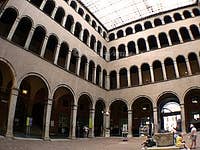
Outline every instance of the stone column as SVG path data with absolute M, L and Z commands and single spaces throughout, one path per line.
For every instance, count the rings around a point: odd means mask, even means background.
M 11 41 L 15 31 L 19 23 L 20 19 L 21 18 L 16 18 L 16 19 L 10 30 L 9 35 L 8 33 L 7 39 Z
M 190 29 L 191 28 L 187 28 L 189 35 L 192 41 L 193 39 L 194 41 L 194 38 L 192 33 Z
M 43 116 L 44 123 L 44 127 L 43 130 L 44 128 L 43 139 L 45 140 L 49 140 L 50 139 L 49 134 L 50 121 L 52 106 L 53 100 L 52 99 L 48 99 L 48 100 L 45 105 L 44 112 L 44 118 Z
M 157 107 L 154 107 L 153 110 L 154 122 L 153 121 L 154 125 L 154 133 L 158 133 L 159 126 L 158 123 L 158 118 L 157 111 Z
M 142 75 L 141 68 L 138 68 L 138 72 L 139 80 L 139 85 L 140 85 L 144 84 L 142 82 Z
M 153 84 L 155 82 L 154 78 L 153 67 L 151 65 L 150 68 L 151 81 Z
M 55 7 L 51 15 L 51 16 L 54 20 L 54 18 L 58 9 L 58 7 Z
M 89 34 L 87 40 L 87 44 L 90 48 L 90 39 L 91 41 L 90 36 Z
M 60 50 L 61 45 L 59 44 L 61 43 L 58 43 L 56 49 L 55 57 L 54 60 L 54 64 L 58 65 L 57 64 L 58 58 Z
M 186 63 L 188 74 L 188 75 L 192 75 L 190 64 L 188 59 L 186 59 Z
M 182 131 L 184 133 L 186 133 L 185 118 L 185 114 L 184 103 L 182 104 L 180 104 L 181 110 L 181 117 Z
M 74 34 L 75 29 L 75 25 L 74 23 L 71 27 L 71 33 Z
M 139 49 L 137 43 L 135 44 L 136 54 L 139 54 Z
M 128 87 L 131 87 L 131 82 L 130 73 L 130 69 L 127 69 L 127 75 Z
M 132 110 L 128 110 L 128 137 L 132 137 Z
M 89 123 L 89 137 L 94 137 L 94 124 L 95 110 L 93 109 L 90 110 Z
M 40 6 L 40 8 L 42 11 L 44 7 L 47 1 L 48 0 L 43 0 L 43 1 Z
M 158 48 L 161 48 L 160 41 L 159 42 L 159 38 L 160 37 L 156 36 L 156 40 Z
M 17 101 L 18 93 L 19 95 L 19 90 L 16 88 L 12 88 L 11 91 L 9 106 L 8 115 L 8 120 L 7 124 L 6 137 L 13 137 L 13 126 L 15 113 Z
M 106 84 L 105 82 L 106 86 L 106 89 L 109 90 L 110 90 L 110 76 L 108 75 L 106 75 Z
M 66 64 L 67 68 L 65 69 L 69 70 L 71 57 L 72 53 L 72 51 L 68 51 L 68 52 L 67 56 L 68 54 L 67 58 L 67 66 Z
M 99 76 L 99 86 L 102 87 L 103 85 L 103 71 L 100 71 Z
M 179 78 L 180 77 L 178 67 L 175 59 L 174 62 L 174 66 L 176 77 L 177 78 Z
M 128 51 L 128 47 L 126 46 L 125 45 L 125 49 L 126 55 L 124 56 L 128 57 L 129 55 Z
M 88 80 L 89 68 L 89 63 L 87 61 L 85 64 L 85 79 Z
M 79 35 L 79 38 L 82 42 L 83 40 L 83 31 L 82 29 Z
M 106 58 L 105 56 L 106 60 L 106 61 L 110 61 L 110 54 L 108 50 L 106 53 Z
M 150 51 L 149 44 L 147 39 L 145 39 L 146 48 L 147 52 Z
M 48 40 L 48 37 L 46 35 L 42 46 L 42 47 L 40 55 L 43 59 L 45 52 Z
M 76 60 L 76 73 L 79 77 L 80 69 L 80 65 L 81 61 L 80 57 L 77 57 Z
M 76 138 L 76 126 L 77 112 L 77 105 L 73 105 L 72 108 L 72 113 L 71 117 L 72 115 L 71 120 L 72 120 L 71 123 L 71 131 L 72 129 L 71 133 L 71 137 L 72 139 L 75 138 Z
M 64 16 L 64 17 L 62 21 L 62 25 L 64 28 L 66 23 L 67 17 L 68 16 Z
M 162 65 L 162 69 L 163 77 L 164 80 L 167 80 L 166 72 L 165 65 L 164 63 L 160 64 Z
M 172 43 L 170 37 L 168 34 L 169 33 L 166 33 L 169 44 L 171 47 Z
M 177 32 L 178 37 L 180 41 L 180 43 L 183 43 L 183 40 L 180 34 L 180 32 Z
M 93 73 L 93 83 L 96 84 L 96 65 L 93 69 L 92 67 L 93 71 L 92 75 Z
M 117 85 L 117 89 L 121 88 L 120 87 L 120 74 L 118 72 L 116 75 Z
M 105 137 L 110 137 L 110 113 L 108 112 L 106 112 L 106 116 L 105 121 L 106 119 L 106 124 Z
M 35 30 L 36 29 L 32 27 L 27 38 L 24 48 L 27 49 L 29 49 L 29 46 L 33 36 L 33 34 Z

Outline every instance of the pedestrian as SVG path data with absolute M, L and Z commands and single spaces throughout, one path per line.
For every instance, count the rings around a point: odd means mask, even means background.
M 87 126 L 84 126 L 83 130 L 84 128 L 85 137 L 88 137 L 89 133 L 89 128 Z
M 191 144 L 190 148 L 193 149 L 191 148 L 196 149 L 196 144 L 197 134 L 197 130 L 192 123 L 190 126 L 191 131 L 190 136 L 191 140 Z
M 189 149 L 186 145 L 185 140 L 184 142 L 182 133 L 178 133 L 180 134 L 176 137 L 176 147 L 180 147 L 178 148 L 183 149 L 189 150 Z

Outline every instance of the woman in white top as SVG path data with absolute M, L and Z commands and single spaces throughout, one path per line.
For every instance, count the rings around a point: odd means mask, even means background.
M 196 147 L 197 131 L 197 130 L 192 123 L 190 126 L 191 130 L 191 134 L 190 134 L 192 142 L 190 148 L 193 149 L 191 148 L 195 149 Z

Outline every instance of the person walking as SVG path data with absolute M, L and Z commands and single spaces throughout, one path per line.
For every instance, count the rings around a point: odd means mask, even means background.
M 191 144 L 190 148 L 192 149 L 196 149 L 196 144 L 197 134 L 197 130 L 192 123 L 190 126 L 191 131 L 190 136 L 191 140 Z

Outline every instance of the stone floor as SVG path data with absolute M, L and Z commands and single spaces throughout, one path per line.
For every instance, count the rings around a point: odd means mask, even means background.
M 4 137 L 0 137 L 0 150 L 139 150 L 142 148 L 141 144 L 146 139 L 143 137 L 135 137 L 131 138 L 126 142 L 124 142 L 122 138 L 113 138 L 115 137 L 107 138 L 86 138 L 71 140 L 61 140 L 45 141 L 37 139 L 24 139 L 22 138 L 8 139 Z M 197 145 L 197 149 L 195 150 L 200 150 L 200 131 L 198 134 Z M 188 135 L 184 135 L 184 139 L 189 145 L 190 141 Z

